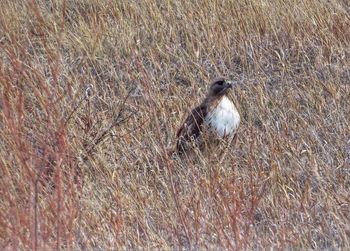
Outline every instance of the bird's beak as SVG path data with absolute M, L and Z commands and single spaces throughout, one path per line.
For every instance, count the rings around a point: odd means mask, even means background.
M 226 81 L 226 89 L 232 88 L 231 89 L 233 88 L 233 82 L 231 81 Z

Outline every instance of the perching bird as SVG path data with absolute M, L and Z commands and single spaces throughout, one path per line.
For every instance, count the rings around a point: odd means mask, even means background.
M 234 104 L 227 95 L 232 88 L 232 82 L 221 78 L 219 78 L 213 82 L 206 97 L 200 105 L 192 110 L 177 133 L 177 144 L 176 148 L 178 155 L 185 152 L 195 145 L 199 147 L 219 140 L 232 140 L 236 134 L 240 121 L 240 116 Z

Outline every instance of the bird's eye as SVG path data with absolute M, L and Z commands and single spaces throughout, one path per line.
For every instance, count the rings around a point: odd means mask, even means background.
M 222 81 L 218 82 L 218 85 L 222 86 L 224 83 L 225 82 Z

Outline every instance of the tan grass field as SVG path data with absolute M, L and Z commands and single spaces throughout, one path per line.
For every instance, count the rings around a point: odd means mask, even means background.
M 112 250 L 134 249 L 189 250 L 276 250 L 350 250 L 350 4 L 348 0 L 312 0 L 190 1 L 170 0 L 166 1 L 58 0 L 2 0 L 0 12 L 0 250 Z M 190 161 L 174 159 L 168 154 L 176 142 L 175 134 L 189 110 L 200 103 L 206 93 L 210 81 L 219 76 L 225 76 L 238 82 L 231 95 L 242 117 L 237 143 L 229 149 L 223 162 L 219 163 L 213 155 L 199 154 Z

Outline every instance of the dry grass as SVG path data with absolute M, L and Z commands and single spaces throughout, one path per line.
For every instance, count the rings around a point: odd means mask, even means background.
M 0 110 L 0 155 L 0 249 L 9 249 L 192 249 L 350 249 L 350 5 L 346 0 L 252 1 L 117 1 L 97 0 L 37 1 L 3 0 L 0 12 Z M 192 162 L 174 160 L 167 155 L 175 141 L 175 134 L 189 108 L 197 104 L 206 93 L 208 81 L 222 74 L 240 83 L 232 95 L 242 116 L 239 139 L 221 165 L 212 157 L 200 155 Z

